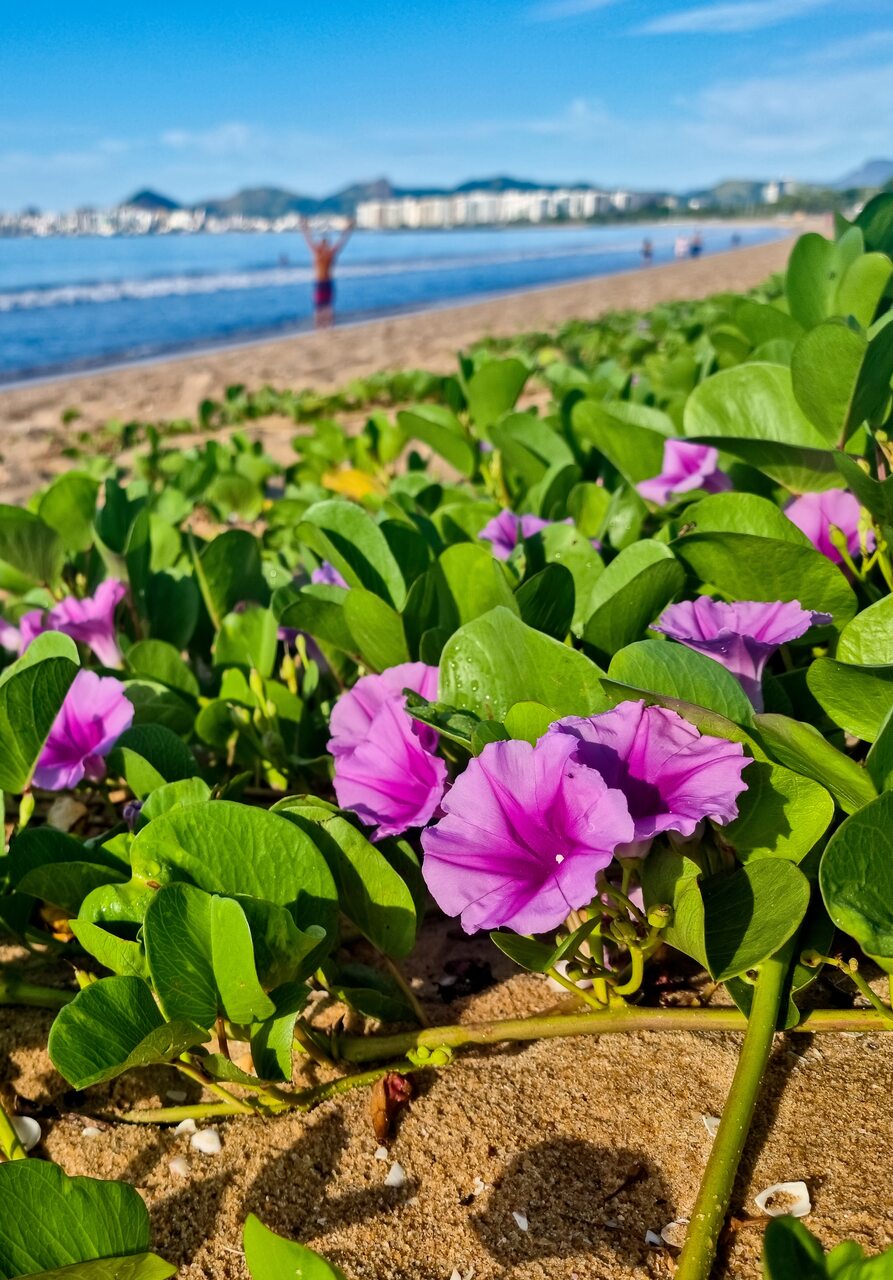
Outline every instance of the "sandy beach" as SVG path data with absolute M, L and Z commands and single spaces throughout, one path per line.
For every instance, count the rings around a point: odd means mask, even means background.
M 148 421 L 193 416 L 202 398 L 219 396 L 233 383 L 328 390 L 380 370 L 421 368 L 437 372 L 453 370 L 457 351 L 477 339 L 554 327 L 572 318 L 592 319 L 612 309 L 644 309 L 659 302 L 750 288 L 785 265 L 792 241 L 786 237 L 775 242 L 631 272 L 423 312 L 379 319 L 358 325 L 190 355 L 0 390 L 0 496 L 5 501 L 22 500 L 60 469 L 59 451 L 68 432 L 60 427 L 63 412 L 76 408 L 80 414 L 75 429 L 87 430 L 111 418 Z M 268 441 L 293 432 L 293 423 L 269 420 L 251 431 Z

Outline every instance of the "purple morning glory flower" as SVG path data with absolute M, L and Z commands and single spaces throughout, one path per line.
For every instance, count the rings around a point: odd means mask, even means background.
M 635 847 L 616 853 L 641 856 L 654 836 L 670 830 L 691 838 L 705 817 L 723 826 L 737 817 L 737 796 L 748 787 L 740 775 L 749 762 L 740 744 L 701 733 L 676 712 L 659 706 L 646 706 L 643 701 L 627 701 L 604 713 L 588 717 L 567 717 L 550 726 L 548 733 L 573 737 L 577 742 L 573 759 L 599 772 L 609 787 L 620 789 L 625 795 L 635 826 Z
M 716 448 L 678 439 L 666 439 L 664 446 L 661 474 L 636 484 L 636 488 L 640 496 L 661 506 L 666 505 L 672 496 L 698 490 L 714 493 L 731 488 L 731 479 L 718 468 L 718 452 Z
M 500 560 L 507 560 L 520 540 L 530 537 L 549 526 L 550 522 L 532 514 L 519 515 L 505 508 L 487 523 L 480 532 L 479 537 L 491 543 L 493 555 Z
M 102 677 L 91 671 L 81 670 L 75 677 L 48 736 L 34 773 L 34 785 L 49 790 L 64 790 L 73 788 L 86 776 L 92 780 L 98 780 L 105 776 L 105 757 L 118 739 L 131 725 L 134 714 L 133 704 L 126 697 L 122 684 L 112 677 Z
M 374 714 L 365 738 L 352 749 L 335 756 L 334 790 L 340 807 L 352 810 L 365 825 L 377 827 L 374 840 L 399 835 L 411 828 L 424 826 L 433 816 L 442 798 L 447 776 L 446 763 L 433 753 L 437 741 L 437 734 L 427 726 L 418 725 L 421 732 L 415 732 L 416 724 L 406 713 L 403 698 L 387 697 Z
M 19 624 L 19 652 L 23 654 L 37 634 L 51 630 L 62 632 L 75 641 L 88 647 L 104 667 L 121 667 L 124 661 L 117 642 L 114 615 L 118 605 L 126 593 L 126 586 L 118 580 L 107 579 L 101 582 L 93 596 L 83 598 L 67 597 L 47 611 L 33 610 L 23 616 Z
M 322 561 L 320 565 L 311 572 L 310 579 L 313 584 L 347 588 L 348 584 L 334 565 L 327 561 Z
M 588 904 L 594 896 L 596 874 L 610 865 L 615 849 L 633 839 L 634 827 L 623 792 L 609 787 L 598 772 L 575 761 L 577 741 L 568 735 L 548 734 L 534 746 L 522 741 L 491 742 L 464 770 L 441 803 L 445 816 L 422 833 L 424 878 L 436 902 L 446 914 L 459 917 L 466 932 L 507 926 L 523 934 L 544 932 L 558 927 L 570 911 Z
M 766 662 L 780 646 L 804 635 L 813 625 L 823 625 L 831 621 L 831 615 L 803 609 L 798 601 L 766 602 L 741 601 L 732 603 L 719 602 L 702 595 L 695 600 L 670 605 L 651 628 L 719 662 L 738 679 L 757 711 L 763 707 L 761 679 Z
M 425 825 L 437 808 L 446 780 L 446 765 L 435 754 L 439 738 L 435 730 L 412 719 L 406 714 L 403 690 L 409 688 L 429 700 L 437 699 L 438 669 L 419 662 L 402 664 L 362 678 L 335 703 L 330 720 L 331 738 L 327 746 L 335 761 L 334 788 L 340 806 L 354 810 L 367 825 L 378 825 L 377 837 L 399 834 L 413 826 Z
M 785 509 L 785 514 L 806 536 L 821 553 L 835 563 L 842 563 L 842 553 L 831 540 L 830 531 L 832 526 L 840 530 L 845 537 L 848 551 L 852 558 L 861 554 L 859 531 L 861 507 L 854 495 L 843 489 L 831 489 L 821 493 L 808 493 L 792 501 Z M 866 544 L 868 551 L 873 550 L 875 545 L 874 534 L 869 529 Z

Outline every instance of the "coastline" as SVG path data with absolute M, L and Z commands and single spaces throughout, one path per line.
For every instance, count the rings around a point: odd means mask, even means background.
M 58 427 L 65 410 L 79 410 L 78 429 L 88 429 L 110 418 L 155 420 L 193 415 L 200 399 L 219 395 L 232 383 L 302 387 L 327 390 L 380 370 L 417 367 L 446 372 L 454 367 L 456 351 L 481 338 L 555 327 L 571 319 L 594 319 L 610 309 L 644 309 L 662 301 L 701 297 L 726 289 L 749 288 L 785 264 L 790 248 L 789 236 L 763 244 L 719 252 L 701 258 L 496 295 L 354 322 L 324 332 L 310 331 L 211 346 L 142 361 L 19 382 L 0 389 L 0 426 L 8 449 L 22 430 L 45 432 Z

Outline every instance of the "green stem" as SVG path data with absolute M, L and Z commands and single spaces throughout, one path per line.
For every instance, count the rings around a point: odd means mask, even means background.
M 203 1071 L 187 1061 L 178 1061 L 173 1064 L 182 1074 L 218 1096 L 229 1106 L 233 1107 L 237 1113 L 246 1114 L 257 1114 L 257 1109 L 248 1102 L 238 1098 L 223 1086 L 214 1080 Z
M 620 1004 L 597 1012 L 554 1013 L 487 1023 L 434 1027 L 424 1030 L 373 1036 L 333 1036 L 333 1056 L 344 1062 L 363 1063 L 403 1055 L 415 1048 L 456 1048 L 468 1045 L 490 1045 L 502 1042 L 647 1031 L 744 1032 L 748 1025 L 746 1018 L 735 1008 L 644 1008 Z M 822 1010 L 805 1011 L 794 1031 L 798 1033 L 860 1031 L 878 1033 L 891 1030 L 890 1025 L 871 1010 Z
M 27 1154 L 5 1108 L 0 1103 L 0 1148 L 8 1161 L 27 1159 Z
M 70 1002 L 76 993 L 72 991 L 31 984 L 22 980 L 15 973 L 5 972 L 0 975 L 0 1005 L 18 1005 L 58 1010 Z
M 386 967 L 403 994 L 412 1010 L 415 1017 L 420 1026 L 424 1028 L 430 1027 L 430 1020 L 425 1010 L 402 971 L 393 959 L 387 955 L 382 954 L 382 958 Z
M 708 1280 L 714 1262 L 717 1245 L 731 1197 L 738 1168 L 750 1128 L 756 1103 L 771 1050 L 790 961 L 791 949 L 789 945 L 761 966 L 754 990 L 753 1000 L 742 1047 L 732 1084 L 702 1180 L 676 1274 L 676 1280 Z
M 552 966 L 546 972 L 551 979 L 563 988 L 589 1005 L 596 1012 L 600 1014 L 607 1006 L 600 1003 L 595 996 L 564 976 L 556 967 Z
M 394 1071 L 406 1075 L 430 1068 L 403 1060 L 339 1078 L 288 1095 L 281 1090 L 267 1111 L 246 1107 L 252 1114 L 280 1114 L 286 1111 L 308 1112 L 324 1102 L 349 1091 L 371 1085 L 384 1076 Z M 225 1118 L 244 1113 L 240 1107 L 232 1104 L 201 1104 L 168 1108 L 140 1109 L 126 1112 L 117 1118 L 128 1122 L 163 1124 L 178 1123 L 185 1119 Z

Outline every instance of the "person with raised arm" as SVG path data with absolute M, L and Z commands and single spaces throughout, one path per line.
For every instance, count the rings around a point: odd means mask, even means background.
M 330 242 L 327 234 L 322 234 L 318 239 L 314 237 L 309 222 L 302 216 L 300 223 L 302 232 L 312 255 L 314 274 L 314 284 L 313 297 L 315 328 L 330 328 L 334 322 L 334 286 L 333 273 L 336 260 L 347 243 L 355 227 L 355 219 L 350 219 L 339 237 L 334 243 Z

